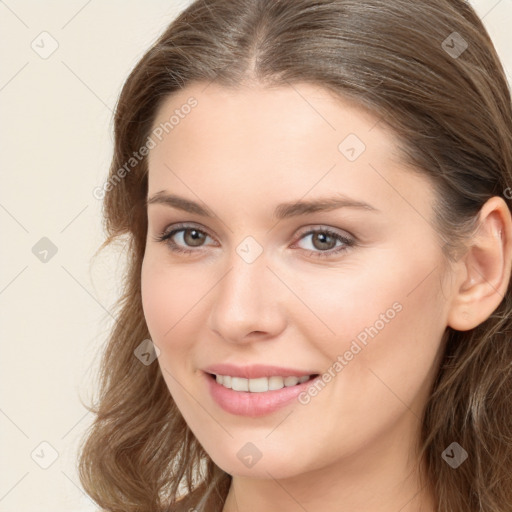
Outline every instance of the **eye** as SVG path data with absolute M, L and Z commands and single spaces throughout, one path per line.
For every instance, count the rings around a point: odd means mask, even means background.
M 203 242 L 209 235 L 204 231 L 189 225 L 177 225 L 173 230 L 163 233 L 154 239 L 156 240 L 154 241 L 166 243 L 169 247 L 171 251 L 179 253 L 189 254 L 197 251 L 198 250 L 184 248 L 181 244 L 184 243 L 186 247 L 201 247 Z M 178 233 L 180 234 L 177 238 L 181 241 L 178 245 L 173 239 Z
M 302 234 L 299 240 L 302 240 L 310 237 L 312 247 L 317 250 L 304 249 L 314 257 L 328 257 L 336 255 L 355 245 L 355 240 L 339 233 L 328 228 L 316 228 L 308 231 Z M 336 242 L 340 242 L 340 245 L 336 246 Z
M 314 257 L 328 257 L 336 255 L 355 245 L 355 240 L 345 236 L 329 228 L 318 228 L 307 231 L 300 236 L 299 241 L 310 237 L 310 241 L 313 249 L 302 249 Z M 191 225 L 184 224 L 176 225 L 172 230 L 165 232 L 154 238 L 155 241 L 164 243 L 169 247 L 172 252 L 186 254 L 197 252 L 205 245 L 204 243 L 207 238 L 211 238 L 207 232 Z

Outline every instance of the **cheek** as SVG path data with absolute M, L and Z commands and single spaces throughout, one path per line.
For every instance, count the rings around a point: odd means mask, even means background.
M 444 305 L 439 289 L 439 274 L 435 270 L 434 255 L 425 255 L 425 260 L 413 262 L 395 259 L 395 265 L 384 272 L 382 266 L 362 272 L 347 273 L 337 278 L 313 279 L 316 291 L 305 285 L 300 298 L 322 319 L 323 323 L 308 313 L 314 320 L 301 324 L 305 338 L 310 341 L 326 363 L 324 371 L 324 385 L 308 396 L 303 396 L 299 411 L 301 415 L 294 427 L 297 436 L 304 436 L 305 446 L 310 432 L 315 431 L 320 444 L 331 447 L 320 455 L 329 461 L 335 453 L 346 453 L 363 447 L 404 418 L 415 425 L 421 414 L 436 367 L 441 337 L 446 327 Z M 321 411 L 323 425 L 335 425 L 335 432 L 329 428 L 319 429 L 317 418 Z M 359 279 L 351 278 L 356 273 Z M 330 332 L 323 322 L 335 333 Z
M 196 307 L 200 305 L 199 298 L 207 292 L 207 285 L 198 277 L 175 267 L 171 267 L 148 251 L 143 263 L 141 273 L 141 291 L 143 311 L 150 336 L 154 344 L 161 350 L 157 360 L 171 396 L 186 419 L 190 411 L 189 397 L 183 386 L 192 371 L 193 351 L 194 344 L 191 340 L 198 339 L 200 333 L 194 331 L 202 324 L 195 316 L 200 308 Z
M 446 327 L 446 301 L 441 293 L 439 279 L 439 264 L 436 269 L 436 254 L 425 250 L 420 259 L 411 260 L 411 256 L 402 256 L 407 252 L 386 255 L 382 254 L 366 267 L 346 270 L 333 269 L 304 281 L 299 296 L 315 315 L 308 312 L 300 321 L 306 339 L 311 341 L 326 363 L 326 369 L 333 377 L 326 386 L 342 398 L 347 410 L 358 411 L 363 407 L 367 413 L 378 409 L 387 401 L 400 405 L 395 395 L 410 405 L 425 390 L 435 366 L 441 340 Z M 364 408 L 360 399 L 364 389 Z
M 413 343 L 422 339 L 427 343 L 434 342 L 445 329 L 447 300 L 441 292 L 439 255 L 431 250 L 425 249 L 414 254 L 406 251 L 384 249 L 378 252 L 372 250 L 368 258 L 362 257 L 354 264 L 349 260 L 338 268 L 316 269 L 312 272 L 302 271 L 295 274 L 300 276 L 300 281 L 290 273 L 288 279 L 301 302 L 290 300 L 294 322 L 300 317 L 296 313 L 302 308 L 301 324 L 316 333 L 314 337 L 308 337 L 322 347 L 329 347 L 332 356 L 336 356 L 340 350 L 349 349 L 350 341 L 357 339 L 363 345 L 373 339 L 382 338 L 385 332 L 393 331 L 394 337 L 388 343 L 387 350 L 395 346 L 403 348 L 408 340 Z M 399 332 L 403 333 L 399 340 L 396 336 Z
M 161 338 L 163 333 L 172 326 L 171 317 L 173 313 L 176 300 L 175 296 L 165 279 L 157 264 L 154 264 L 151 258 L 146 255 L 142 265 L 141 278 L 141 289 L 142 303 L 145 319 L 152 338 L 155 342 Z
M 156 255 L 153 250 L 148 250 L 143 262 L 141 272 L 141 290 L 143 310 L 149 330 L 157 339 L 172 339 L 172 335 L 180 326 L 189 321 L 189 316 L 193 311 L 195 305 L 207 291 L 207 282 L 197 273 L 191 272 L 185 268 L 168 264 L 161 255 Z

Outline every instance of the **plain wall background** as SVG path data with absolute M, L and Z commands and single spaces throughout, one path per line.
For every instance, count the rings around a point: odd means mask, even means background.
M 2 230 L 2 257 L 0 266 L 1 378 L 0 409 L 0 512 L 54 512 L 91 511 L 97 509 L 80 487 L 76 466 L 78 443 L 92 418 L 79 400 L 88 403 L 94 385 L 101 350 L 113 321 L 109 310 L 117 297 L 123 262 L 114 250 L 106 250 L 93 261 L 93 254 L 102 242 L 101 205 L 91 191 L 105 182 L 112 153 L 112 113 L 122 84 L 137 61 L 172 20 L 190 1 L 59 0 L 45 2 L 8 0 L 0 3 L 0 82 L 1 156 L 0 223 Z M 512 84 L 512 0 L 480 0 L 471 2 L 487 27 Z M 57 44 L 59 48 L 49 56 L 45 55 Z

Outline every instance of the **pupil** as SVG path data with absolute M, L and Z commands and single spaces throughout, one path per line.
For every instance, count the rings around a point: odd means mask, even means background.
M 194 229 L 190 230 L 186 232 L 189 233 L 191 237 L 192 243 L 188 245 L 200 245 L 200 244 L 202 240 L 202 234 L 198 231 Z M 188 240 L 187 243 L 189 243 Z
M 319 248 L 324 248 L 325 250 L 325 244 L 328 244 L 330 238 L 332 243 L 332 238 L 329 234 L 323 233 L 317 233 L 316 237 L 318 241 L 319 238 L 321 247 Z M 324 246 L 321 245 L 324 244 Z

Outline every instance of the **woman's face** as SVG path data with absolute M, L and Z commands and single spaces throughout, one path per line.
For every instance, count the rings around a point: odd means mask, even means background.
M 166 100 L 157 114 L 149 157 L 148 236 L 142 271 L 143 307 L 151 338 L 160 351 L 158 361 L 169 391 L 191 430 L 218 466 L 228 473 L 259 478 L 284 478 L 331 466 L 368 468 L 390 454 L 405 462 L 419 434 L 422 409 L 437 368 L 454 287 L 445 269 L 441 246 L 433 226 L 433 188 L 427 179 L 401 165 L 392 133 L 377 118 L 307 83 L 274 89 L 259 88 L 228 90 L 217 85 L 193 84 Z M 228 379 L 235 387 L 247 385 L 254 391 L 228 390 L 207 373 L 254 377 L 255 381 Z M 259 392 L 267 383 L 276 388 L 295 381 L 278 377 L 320 375 L 298 386 Z M 251 365 L 279 367 L 251 373 L 243 373 Z M 240 367 L 215 370 L 210 367 L 223 363 Z M 163 241 L 157 238 L 177 230 Z M 171 201 L 169 194 L 183 199 Z

